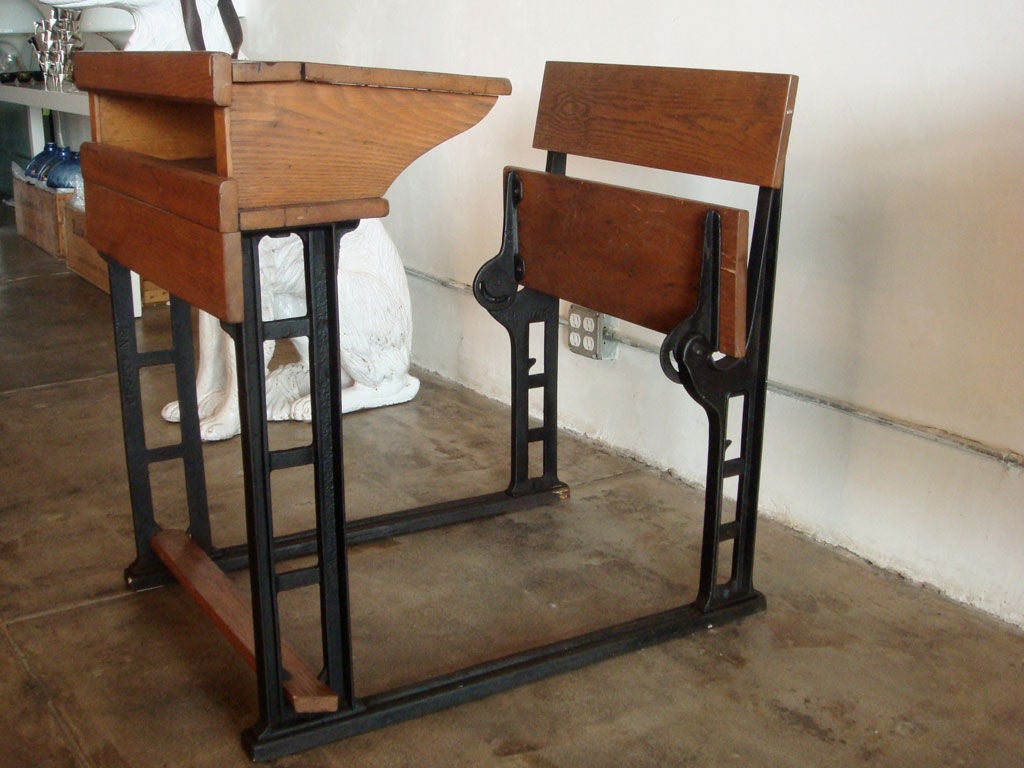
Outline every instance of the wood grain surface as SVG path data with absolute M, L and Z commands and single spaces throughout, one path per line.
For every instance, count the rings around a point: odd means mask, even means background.
M 97 250 L 152 281 L 191 304 L 227 322 L 240 322 L 243 317 L 241 257 L 241 236 L 239 232 L 223 232 L 206 227 L 93 182 L 86 186 L 86 230 L 89 241 Z
M 115 52 L 78 52 L 75 59 L 75 83 L 80 90 L 110 93 L 223 106 L 231 103 L 232 63 L 229 54 L 214 52 L 190 52 L 119 51 Z
M 216 136 L 216 115 L 225 109 L 205 105 L 109 94 L 91 94 L 93 140 L 107 145 L 131 150 L 163 159 L 174 159 L 212 157 L 217 155 Z
M 153 549 L 175 577 L 236 650 L 251 667 L 255 668 L 255 652 L 251 606 L 222 571 L 185 532 L 174 530 L 165 530 L 155 535 L 151 541 Z M 287 699 L 296 712 L 303 713 L 338 711 L 338 695 L 319 680 L 316 674 L 287 642 L 282 639 L 281 650 L 285 681 L 283 685 Z
M 81 146 L 81 158 L 83 173 L 92 184 L 97 184 L 205 227 L 222 232 L 238 231 L 237 182 L 213 173 L 196 170 L 197 163 L 166 161 L 141 153 L 88 141 Z
M 410 89 L 330 85 L 302 81 L 236 85 L 230 110 L 231 174 L 239 183 L 239 204 L 244 209 L 351 199 L 383 197 L 398 174 L 424 152 L 478 123 L 494 105 L 497 96 L 480 96 Z
M 424 90 L 465 94 L 498 96 L 511 94 L 512 90 L 511 82 L 504 78 L 417 71 L 328 64 L 306 63 L 304 67 L 304 78 L 312 82 Z
M 534 135 L 534 147 L 549 150 L 777 188 L 781 185 L 798 78 L 792 75 L 560 62 L 547 62 Z
M 742 210 L 551 174 L 514 168 L 522 184 L 522 199 L 517 208 L 520 253 L 525 269 L 522 283 L 526 286 L 666 334 L 696 309 L 702 259 L 705 216 L 712 208 L 720 213 L 722 221 L 722 250 L 719 331 L 719 350 L 739 358 L 745 353 L 746 329 L 746 274 L 748 214 Z

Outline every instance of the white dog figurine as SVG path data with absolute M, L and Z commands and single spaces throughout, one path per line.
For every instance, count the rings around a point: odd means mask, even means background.
M 63 9 L 82 9 L 99 6 L 119 8 L 131 14 L 134 24 L 134 30 L 125 46 L 125 50 L 141 50 L 162 51 L 189 50 L 190 46 L 183 19 L 181 0 L 39 0 L 44 4 Z M 206 50 L 232 52 L 232 46 L 219 12 L 217 0 L 198 0 L 196 6 L 201 21 Z
M 412 327 L 409 295 L 404 268 L 395 247 L 379 219 L 363 221 L 356 230 L 343 236 L 337 285 L 341 306 L 340 343 L 343 368 L 343 408 L 345 412 L 400 403 L 414 398 L 420 382 L 409 374 Z M 196 381 L 203 441 L 224 440 L 240 433 L 236 364 L 232 342 L 214 317 L 200 311 L 198 325 L 200 355 Z M 304 263 L 300 238 L 294 235 L 281 238 L 264 238 L 259 245 L 263 316 L 266 321 L 305 314 Z M 182 16 L 181 0 L 42 0 L 53 7 L 80 9 L 104 5 L 129 11 L 136 27 L 125 46 L 125 50 L 188 50 L 190 46 Z M 308 367 L 308 339 L 291 339 L 300 361 L 269 370 L 275 344 L 266 342 L 268 419 L 311 421 Z M 233 49 L 215 0 L 196 0 L 206 49 L 229 52 Z M 178 401 L 167 404 L 160 413 L 168 421 L 180 420 Z
M 419 391 L 419 381 L 409 374 L 412 328 L 408 284 L 399 254 L 379 219 L 367 219 L 341 238 L 338 280 L 340 347 L 342 367 L 342 404 L 344 413 L 410 401 Z M 197 382 L 202 438 L 207 441 L 228 439 L 240 433 L 236 364 L 230 339 L 220 328 L 218 320 L 201 312 L 199 330 L 201 350 Z M 266 237 L 259 244 L 263 320 L 282 319 L 306 314 L 302 242 L 295 234 L 279 238 Z M 311 421 L 308 350 L 308 339 L 301 337 L 292 340 L 300 360 L 267 373 L 267 419 Z M 178 421 L 178 402 L 171 402 L 161 411 L 165 420 Z M 264 348 L 266 362 L 273 357 L 275 342 L 267 341 Z
M 125 46 L 125 50 L 188 50 L 188 38 L 181 15 L 181 0 L 39 0 L 45 4 L 58 8 L 90 8 L 100 5 L 112 8 L 120 8 L 129 12 L 135 25 L 135 29 Z M 220 18 L 217 0 L 198 0 L 196 6 L 203 24 L 203 37 L 206 42 L 206 49 L 231 52 L 231 44 Z

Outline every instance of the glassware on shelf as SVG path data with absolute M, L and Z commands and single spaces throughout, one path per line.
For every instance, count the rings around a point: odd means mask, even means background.
M 72 81 L 75 52 L 82 47 L 82 37 L 80 29 L 81 10 L 68 9 L 53 9 L 49 19 L 35 22 L 35 31 L 31 41 L 44 77 L 44 85 L 45 89 L 63 90 L 64 83 Z

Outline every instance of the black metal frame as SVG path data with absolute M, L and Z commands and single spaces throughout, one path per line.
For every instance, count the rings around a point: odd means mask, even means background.
M 668 334 L 661 348 L 662 369 L 671 380 L 681 383 L 706 412 L 709 428 L 704 522 L 699 587 L 695 605 L 706 613 L 746 598 L 764 600 L 753 588 L 753 565 L 767 389 L 767 373 L 781 209 L 782 188 L 760 187 L 748 266 L 748 320 L 746 352 L 743 358 L 715 355 L 718 344 L 718 303 L 721 256 L 720 218 L 716 212 L 709 212 L 705 225 L 705 240 L 697 311 Z M 727 429 L 730 404 L 735 397 L 744 400 L 739 456 L 727 459 Z M 723 523 L 724 481 L 730 477 L 738 477 L 735 517 Z M 733 540 L 729 580 L 719 580 L 721 544 Z
M 110 287 L 123 431 L 137 559 L 124 570 L 127 586 L 135 590 L 161 585 L 171 580 L 165 567 L 153 550 L 150 541 L 159 530 L 155 518 L 149 468 L 151 464 L 179 459 L 183 461 L 190 537 L 206 550 L 212 549 L 194 372 L 191 307 L 173 295 L 170 301 L 172 347 L 162 350 L 140 351 L 136 332 L 131 272 L 114 261 L 108 259 Z M 141 371 L 144 367 L 174 365 L 180 412 L 180 439 L 179 443 L 151 449 L 147 447 L 141 389 Z
M 359 698 L 354 693 L 348 599 L 347 546 L 480 518 L 567 498 L 569 489 L 557 477 L 557 395 L 558 299 L 519 286 L 516 209 L 521 191 L 514 172 L 506 180 L 504 236 L 501 252 L 482 267 L 474 283 L 474 295 L 509 332 L 512 359 L 511 476 L 507 490 L 350 522 L 345 518 L 337 290 L 339 236 L 357 225 L 356 221 L 298 229 L 306 256 L 307 315 L 299 318 L 262 322 L 257 241 L 281 230 L 243 233 L 245 321 L 224 326 L 234 340 L 238 362 L 248 542 L 218 549 L 211 543 L 193 372 L 193 352 L 188 305 L 172 297 L 173 350 L 142 353 L 137 351 L 128 270 L 111 260 L 110 276 L 129 481 L 138 556 L 126 572 L 127 585 L 136 590 L 174 580 L 150 548 L 150 538 L 160 530 L 153 511 L 147 467 L 156 460 L 184 459 L 191 535 L 225 571 L 249 566 L 255 639 L 259 720 L 242 735 L 245 749 L 254 760 L 271 759 L 461 703 L 762 610 L 766 600 L 752 585 L 753 551 L 763 429 L 768 346 L 782 190 L 761 188 L 750 263 L 748 351 L 743 359 L 716 357 L 719 224 L 715 214 L 707 218 L 700 307 L 665 339 L 661 355 L 662 369 L 703 405 L 709 420 L 707 495 L 698 595 L 692 603 L 436 677 L 410 686 Z M 315 583 L 320 591 L 324 681 L 340 696 L 337 713 L 297 715 L 284 700 L 278 607 L 278 591 Z M 265 406 L 263 341 L 305 335 L 310 338 L 313 439 L 309 446 L 271 452 Z M 174 363 L 181 414 L 181 445 L 152 450 L 146 447 L 139 387 L 139 368 L 159 363 Z M 274 537 L 270 473 L 307 464 L 315 466 L 316 527 L 300 534 Z M 739 458 L 726 458 L 726 425 L 731 398 L 744 398 L 743 433 Z M 728 476 L 740 477 L 735 518 L 722 523 L 723 481 Z M 530 326 L 543 324 L 543 372 L 531 374 Z M 528 424 L 528 395 L 543 388 L 543 421 L 537 428 Z M 317 565 L 277 574 L 277 561 L 316 553 Z M 734 541 L 730 579 L 719 581 L 719 549 L 728 540 Z M 529 446 L 542 443 L 542 474 L 530 475 Z M 548 172 L 564 172 L 565 155 L 549 154 Z

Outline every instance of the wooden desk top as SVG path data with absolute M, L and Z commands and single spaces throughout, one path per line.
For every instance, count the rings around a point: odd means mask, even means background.
M 397 176 L 421 154 L 478 123 L 511 87 L 507 79 L 299 62 L 232 61 L 227 54 L 200 52 L 115 52 L 78 54 L 75 82 L 90 94 L 93 141 L 81 147 L 86 190 L 87 238 L 97 249 L 194 304 L 231 323 L 241 320 L 240 232 L 385 216 L 389 210 L 383 195 Z
M 103 52 L 99 53 L 80 53 L 76 59 L 76 84 L 82 90 L 156 97 L 226 106 L 231 105 L 232 84 L 306 81 L 326 84 L 411 89 L 464 94 L 497 96 L 511 94 L 511 85 L 507 79 L 440 73 L 305 62 L 233 61 L 227 54 L 184 52 Z

